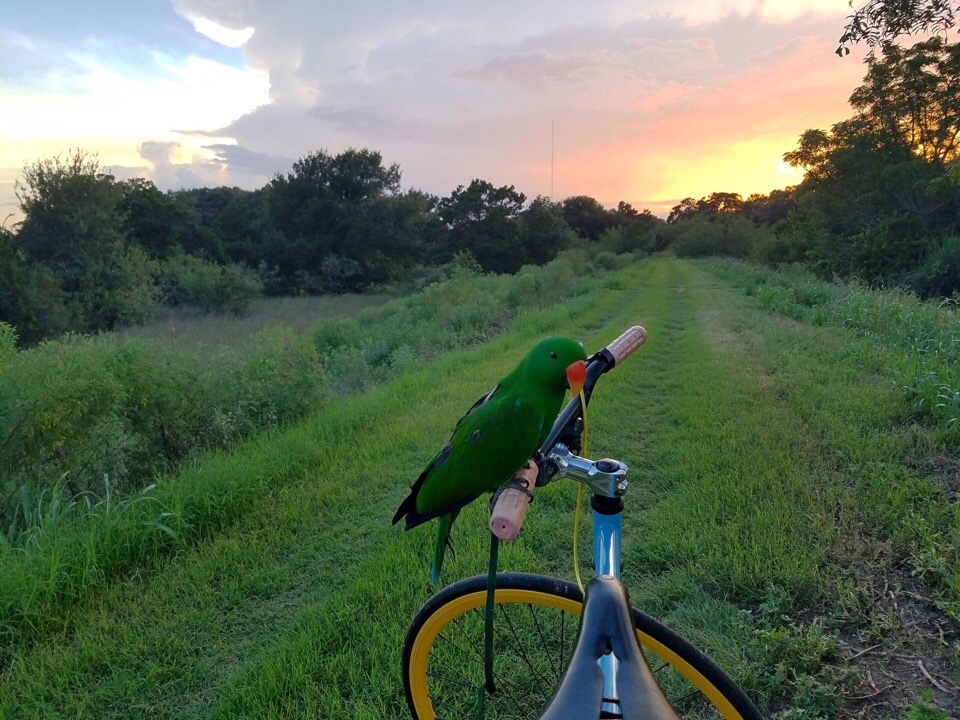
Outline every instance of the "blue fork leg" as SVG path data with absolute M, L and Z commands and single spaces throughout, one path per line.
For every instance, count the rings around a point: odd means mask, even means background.
M 608 575 L 620 579 L 622 531 L 622 514 L 605 514 L 594 511 L 593 518 L 594 548 L 594 564 L 597 575 Z M 604 698 L 619 698 L 616 682 L 616 675 L 618 664 L 616 657 L 611 653 L 601 657 L 599 662 L 604 674 Z M 604 703 L 602 709 L 609 712 L 613 712 L 619 709 L 608 703 Z

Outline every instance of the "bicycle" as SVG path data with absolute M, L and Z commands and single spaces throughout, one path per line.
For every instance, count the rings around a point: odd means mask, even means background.
M 620 581 L 622 525 L 627 466 L 618 460 L 593 461 L 577 456 L 584 427 L 580 396 L 569 400 L 540 449 L 537 486 L 569 477 L 592 490 L 594 579 L 586 587 L 586 601 L 576 583 L 535 574 L 496 573 L 493 598 L 494 618 L 492 667 L 486 668 L 484 649 L 489 576 L 479 575 L 455 582 L 428 599 L 412 621 L 403 645 L 403 681 L 408 705 L 415 720 L 475 718 L 479 692 L 484 696 L 485 718 L 541 718 L 545 720 L 582 720 L 586 718 L 676 718 L 675 710 L 692 717 L 721 717 L 731 720 L 762 720 L 762 716 L 750 699 L 722 669 L 688 641 L 648 615 L 630 606 L 627 591 Z M 597 380 L 645 342 L 646 331 L 636 325 L 589 359 L 583 397 L 587 405 Z M 574 638 L 574 621 L 581 618 Z

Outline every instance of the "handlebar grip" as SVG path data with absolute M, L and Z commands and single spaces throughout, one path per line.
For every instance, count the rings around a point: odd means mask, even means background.
M 612 356 L 614 366 L 618 365 L 641 346 L 647 340 L 647 331 L 641 326 L 637 325 L 630 328 L 623 333 L 615 340 L 606 346 L 605 350 Z
M 513 487 L 506 487 L 500 493 L 490 519 L 490 531 L 501 540 L 511 540 L 517 537 L 532 498 L 521 490 Z M 538 468 L 535 462 L 528 460 L 527 464 L 515 474 L 514 480 L 525 486 L 530 493 L 534 489 L 538 473 Z

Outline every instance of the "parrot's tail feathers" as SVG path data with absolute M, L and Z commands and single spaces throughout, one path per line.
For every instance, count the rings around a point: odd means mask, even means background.
M 431 569 L 431 582 L 436 585 L 439 581 L 440 572 L 447 547 L 450 546 L 452 551 L 452 543 L 450 539 L 450 531 L 453 523 L 459 512 L 459 508 L 450 513 L 442 516 L 438 519 L 437 533 L 434 550 L 434 554 Z

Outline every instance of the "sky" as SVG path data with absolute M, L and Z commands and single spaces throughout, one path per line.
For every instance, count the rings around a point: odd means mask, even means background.
M 862 50 L 840 59 L 834 52 L 850 7 L 846 0 L 483 0 L 369 0 L 358 2 L 271 0 L 48 0 L 5 3 L 0 36 L 0 221 L 9 225 L 19 217 L 13 185 L 27 164 L 78 148 L 98 155 L 99 163 L 119 178 L 146 177 L 163 189 L 226 185 L 256 190 L 304 155 L 322 149 L 333 155 L 352 147 L 380 151 L 385 163 L 400 165 L 403 186 L 445 196 L 476 178 L 516 187 L 530 198 L 588 195 L 613 208 L 621 200 L 663 216 L 684 197 L 700 198 L 712 192 L 764 193 L 798 183 L 803 175 L 781 161 L 806 128 L 825 128 L 852 115 L 847 100 L 865 73 Z

